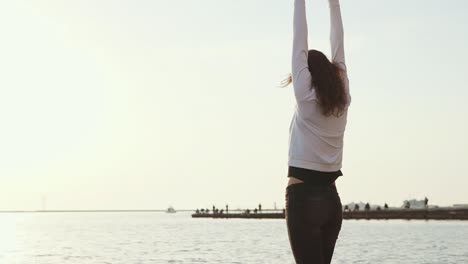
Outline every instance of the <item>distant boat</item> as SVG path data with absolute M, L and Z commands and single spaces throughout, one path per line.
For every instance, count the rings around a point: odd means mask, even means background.
M 176 213 L 176 211 L 171 205 L 166 211 L 166 213 Z

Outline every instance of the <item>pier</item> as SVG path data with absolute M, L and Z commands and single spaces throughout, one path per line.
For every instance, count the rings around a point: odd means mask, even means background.
M 375 210 L 343 211 L 343 219 L 381 220 L 391 220 L 395 219 L 406 220 L 468 220 L 468 208 L 459 208 L 450 207 L 446 208 L 416 209 L 395 209 Z M 254 213 L 250 212 L 248 213 L 244 212 L 236 213 L 196 213 L 192 214 L 192 218 L 224 218 L 228 219 L 232 218 L 251 219 L 284 219 L 285 217 L 284 211 L 278 211 L 276 212 L 260 212 Z

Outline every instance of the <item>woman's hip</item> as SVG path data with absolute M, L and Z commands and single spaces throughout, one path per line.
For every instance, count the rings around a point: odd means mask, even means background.
M 323 215 L 324 218 L 342 212 L 342 205 L 340 197 L 337 191 L 336 186 L 332 185 L 328 186 L 313 185 L 309 185 L 302 183 L 287 185 L 285 197 L 286 201 L 286 210 L 303 211 L 309 214 L 314 213 Z

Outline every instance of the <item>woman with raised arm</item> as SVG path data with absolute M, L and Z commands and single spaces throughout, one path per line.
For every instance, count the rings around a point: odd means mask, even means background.
M 308 33 L 305 6 L 305 0 L 295 0 L 294 9 L 294 24 L 292 66 L 292 73 L 284 85 L 293 84 L 295 98 L 297 103 L 295 112 L 290 125 L 288 173 L 289 181 L 286 190 L 286 216 L 289 239 L 296 263 L 316 264 L 330 263 L 333 255 L 335 244 L 341 229 L 342 217 L 342 204 L 334 181 L 342 174 L 343 141 L 347 118 L 347 111 L 351 100 L 344 53 L 343 30 L 339 0 L 329 0 L 331 27 L 330 37 L 332 57 L 331 62 L 322 52 L 315 50 L 308 50 Z

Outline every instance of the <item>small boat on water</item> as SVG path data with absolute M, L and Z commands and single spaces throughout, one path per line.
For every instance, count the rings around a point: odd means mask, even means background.
M 166 211 L 166 213 L 176 213 L 176 210 L 171 206 L 169 206 Z

